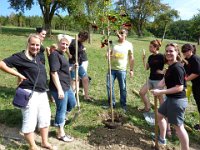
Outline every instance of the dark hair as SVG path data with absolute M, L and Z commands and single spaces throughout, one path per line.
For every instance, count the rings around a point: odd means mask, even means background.
M 88 32 L 84 31 L 80 31 L 82 32 L 79 32 L 78 37 L 82 39 L 84 41 L 86 41 L 89 37 L 89 36 Z
M 191 50 L 193 54 L 196 54 L 196 46 L 188 43 L 186 44 L 184 44 L 181 49 L 182 53 L 183 53 L 187 52 Z
M 39 33 L 40 33 L 44 30 L 46 29 L 42 27 L 36 27 L 36 32 Z
M 152 44 L 156 49 L 156 51 L 157 49 L 158 51 L 161 46 L 161 41 L 156 39 L 156 40 L 151 41 L 150 44 Z

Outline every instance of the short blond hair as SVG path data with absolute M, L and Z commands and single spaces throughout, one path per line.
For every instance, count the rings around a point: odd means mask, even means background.
M 56 45 L 55 43 L 51 45 L 50 48 L 51 49 L 58 49 L 57 43 Z

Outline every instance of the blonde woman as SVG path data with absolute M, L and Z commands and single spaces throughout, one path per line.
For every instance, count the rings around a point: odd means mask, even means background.
M 48 134 L 50 122 L 50 117 L 51 115 L 49 103 L 46 91 L 46 85 L 47 77 L 45 68 L 44 64 L 40 63 L 40 59 L 38 53 L 40 49 L 41 41 L 38 35 L 32 33 L 28 38 L 27 47 L 24 51 L 17 53 L 7 58 L 0 62 L 0 69 L 6 72 L 19 78 L 19 87 L 31 93 L 38 74 L 38 80 L 33 94 L 26 107 L 21 109 L 22 114 L 23 118 L 22 124 L 22 128 L 21 130 L 25 138 L 29 145 L 29 150 L 39 150 L 35 142 L 34 136 L 35 138 L 34 132 L 37 124 L 40 131 L 41 139 L 42 139 L 41 146 L 48 149 L 54 149 L 52 145 L 48 141 Z M 12 69 L 16 67 L 16 70 Z
M 70 111 L 76 104 L 76 100 L 73 92 L 70 85 L 70 79 L 69 64 L 67 59 L 66 59 L 64 54 L 65 54 L 69 45 L 69 42 L 67 38 L 63 34 L 63 36 L 58 38 L 58 49 L 52 52 L 49 57 L 50 73 L 50 79 L 49 88 L 54 99 L 56 104 L 56 109 L 55 122 L 54 124 L 57 128 L 57 139 L 65 142 L 69 142 L 73 141 L 73 137 L 69 135 L 65 134 L 64 127 L 65 123 L 66 113 Z

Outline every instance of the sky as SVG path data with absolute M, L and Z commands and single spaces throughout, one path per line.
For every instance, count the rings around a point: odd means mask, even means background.
M 198 13 L 198 9 L 200 9 L 200 0 L 161 0 L 162 3 L 169 4 L 170 7 L 171 5 L 171 8 L 176 9 L 178 11 L 179 11 L 180 18 L 183 20 L 187 20 L 191 19 L 194 15 Z M 0 5 L 0 15 L 7 16 L 11 14 L 12 12 L 16 13 L 16 11 L 10 8 L 9 7 L 9 2 L 8 4 L 7 0 L 1 0 Z M 28 16 L 39 15 L 40 17 L 41 13 L 40 9 L 38 5 L 35 5 L 30 11 L 26 9 L 24 15 Z M 65 13 L 66 15 L 66 12 Z

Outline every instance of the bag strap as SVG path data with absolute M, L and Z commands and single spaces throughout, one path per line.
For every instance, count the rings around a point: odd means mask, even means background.
M 29 97 L 29 100 L 31 98 L 34 92 L 36 85 L 37 84 L 40 72 L 40 68 L 38 63 L 37 65 L 38 71 L 38 73 L 34 84 L 33 89 Z M 37 63 L 37 59 L 36 62 Z

